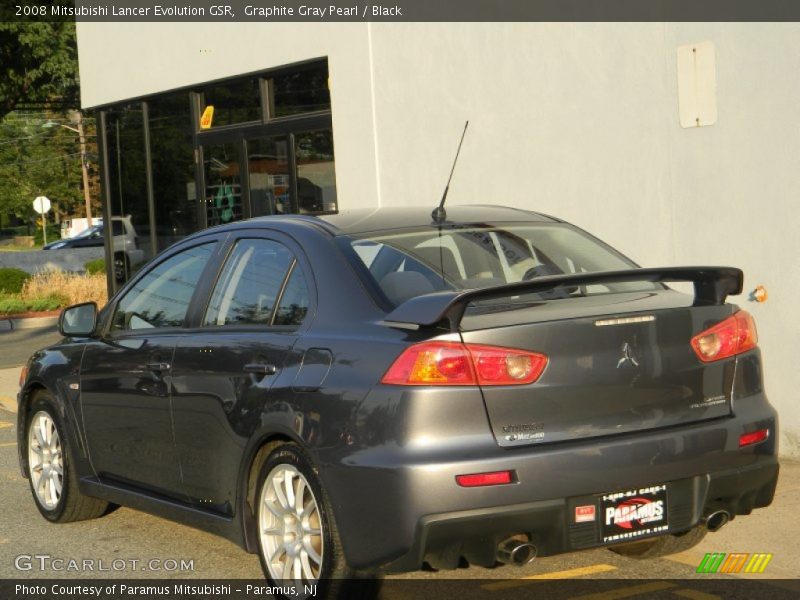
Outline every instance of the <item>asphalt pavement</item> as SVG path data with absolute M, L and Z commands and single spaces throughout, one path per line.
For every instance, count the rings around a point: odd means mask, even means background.
M 31 329 L 0 330 L 0 369 L 6 369 L 23 365 L 33 352 L 56 342 L 61 338 L 57 330 L 57 325 L 52 324 L 46 327 Z M 4 394 L 0 388 L 0 395 Z

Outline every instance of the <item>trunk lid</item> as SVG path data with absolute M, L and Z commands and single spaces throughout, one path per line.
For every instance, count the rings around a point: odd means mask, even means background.
M 530 303 L 519 307 L 488 302 L 470 306 L 460 324 L 463 342 L 525 349 L 546 354 L 550 360 L 538 382 L 523 386 L 482 386 L 482 391 L 491 427 L 499 446 L 515 446 L 566 441 L 670 427 L 730 415 L 735 359 L 703 364 L 690 346 L 691 337 L 734 312 L 731 305 L 695 306 L 692 297 L 667 289 L 652 291 L 603 294 Z

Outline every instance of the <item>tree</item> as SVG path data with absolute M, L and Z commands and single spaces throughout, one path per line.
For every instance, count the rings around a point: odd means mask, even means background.
M 0 213 L 26 220 L 34 216 L 30 205 L 37 195 L 46 195 L 63 215 L 84 215 L 83 203 L 81 160 L 78 134 L 68 129 L 53 125 L 55 123 L 70 124 L 68 113 L 47 111 L 15 111 L 5 116 L 0 123 Z M 86 134 L 89 157 L 94 158 L 96 154 L 96 138 L 94 126 L 91 120 L 86 120 Z M 90 188 L 93 198 L 99 198 L 97 191 L 96 165 L 90 160 Z M 98 214 L 96 203 L 92 214 Z
M 0 216 L 14 215 L 26 221 L 33 216 L 31 201 L 38 195 L 47 195 L 63 214 L 83 214 L 81 157 L 78 134 L 64 127 L 74 127 L 68 109 L 79 109 L 79 84 L 75 25 L 74 21 L 48 22 L 10 20 L 0 23 Z M 96 184 L 96 164 L 96 139 L 93 125 L 85 120 L 88 145 L 87 156 L 90 172 L 90 191 Z M 42 127 L 52 121 L 66 126 Z
M 79 85 L 76 38 L 74 21 L 58 22 L 0 22 L 0 119 L 21 105 L 40 107 L 79 108 Z

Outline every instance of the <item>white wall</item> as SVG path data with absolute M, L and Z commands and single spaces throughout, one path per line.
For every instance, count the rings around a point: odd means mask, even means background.
M 433 203 L 440 197 L 465 119 L 471 122 L 448 201 L 454 203 L 488 202 L 524 207 L 560 216 L 593 232 L 645 266 L 688 264 L 736 265 L 744 270 L 746 291 L 764 283 L 770 294 L 765 304 L 749 302 L 745 295 L 731 299 L 753 313 L 758 323 L 765 363 L 766 389 L 782 420 L 782 454 L 800 456 L 800 369 L 793 366 L 800 353 L 800 314 L 794 304 L 800 293 L 800 209 L 800 116 L 797 109 L 800 96 L 800 25 L 794 24 L 439 24 L 373 25 L 372 35 L 381 195 L 384 204 Z M 711 40 L 716 45 L 718 121 L 712 126 L 682 130 L 679 123 L 675 49 L 682 44 Z
M 499 203 L 555 214 L 593 232 L 645 266 L 680 264 L 727 264 L 745 269 L 747 291 L 762 283 L 769 289 L 770 301 L 757 305 L 742 296 L 732 299 L 752 312 L 759 326 L 768 394 L 781 415 L 782 454 L 800 456 L 800 403 L 795 398 L 800 370 L 792 366 L 800 351 L 800 314 L 793 306 L 800 293 L 800 236 L 794 232 L 800 186 L 800 122 L 797 109 L 800 92 L 800 24 L 349 24 L 345 25 L 233 24 L 78 24 L 83 103 L 90 106 L 319 56 L 329 56 L 339 207 L 436 203 L 440 198 L 465 118 L 471 124 L 450 192 L 448 203 Z M 718 121 L 712 126 L 682 130 L 678 120 L 676 46 L 708 40 L 716 44 Z

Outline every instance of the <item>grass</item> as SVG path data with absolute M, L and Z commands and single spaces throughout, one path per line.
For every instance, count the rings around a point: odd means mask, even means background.
M 94 301 L 101 307 L 107 302 L 107 289 L 105 273 L 87 274 L 68 273 L 61 271 L 49 271 L 36 274 L 27 281 L 19 294 L 0 294 L 0 315 L 10 315 L 28 312 L 50 311 L 83 302 Z
M 10 245 L 0 245 L 0 252 L 27 252 L 39 250 L 41 249 L 41 246 L 25 246 L 9 244 Z
M 35 312 L 52 311 L 62 307 L 64 304 L 64 299 L 56 295 L 52 295 L 44 298 L 37 298 L 33 300 L 25 300 L 14 294 L 0 294 L 0 315 L 25 313 L 30 312 Z

